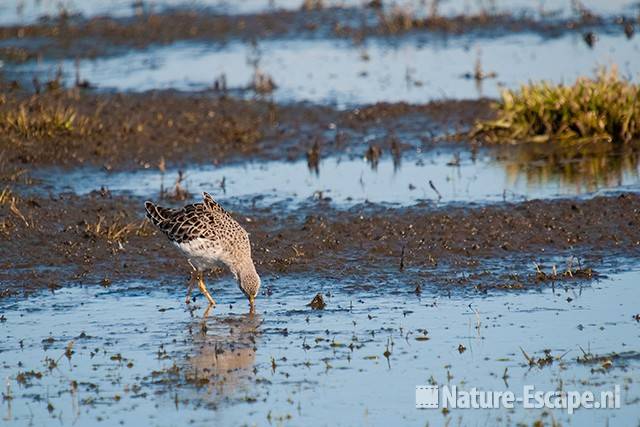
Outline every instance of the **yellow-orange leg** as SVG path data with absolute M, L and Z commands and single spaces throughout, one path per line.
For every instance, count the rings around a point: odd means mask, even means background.
M 204 312 L 202 318 L 204 322 L 207 318 L 212 308 L 216 306 L 209 304 L 211 305 L 208 305 Z
M 210 305 L 215 305 L 216 303 L 215 301 L 209 293 L 207 289 L 204 281 L 203 274 L 202 272 L 198 272 L 198 276 L 199 288 L 202 293 L 203 293 L 208 300 Z

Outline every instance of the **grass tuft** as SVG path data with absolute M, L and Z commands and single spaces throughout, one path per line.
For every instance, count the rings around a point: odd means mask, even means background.
M 62 134 L 69 134 L 86 126 L 86 118 L 79 118 L 77 113 L 74 108 L 60 106 L 36 108 L 32 109 L 23 104 L 19 106 L 16 110 L 6 112 L 0 115 L 0 127 L 4 132 L 13 133 L 26 138 L 36 138 L 49 137 Z
M 60 98 L 60 94 L 51 95 L 47 93 L 43 94 L 36 94 L 26 99 L 16 96 L 11 93 L 0 93 L 0 131 L 10 139 L 17 143 L 33 140 L 63 136 L 86 136 L 101 128 L 95 117 L 90 117 L 81 113 L 70 103 L 60 99 L 54 100 L 53 96 Z
M 640 86 L 619 77 L 615 66 L 608 73 L 606 69 L 601 69 L 594 78 L 579 77 L 572 86 L 555 85 L 544 82 L 524 85 L 518 90 L 503 90 L 501 101 L 497 105 L 497 119 L 478 122 L 472 132 L 472 136 L 479 136 L 488 142 L 499 143 L 567 141 L 573 143 L 593 141 L 625 143 L 640 137 Z
M 128 222 L 117 219 L 107 220 L 102 215 L 98 215 L 98 220 L 94 223 L 85 223 L 85 227 L 84 232 L 87 237 L 106 239 L 109 243 L 121 243 L 126 242 L 129 237 L 134 236 L 147 236 L 151 234 L 152 230 L 146 220 L 139 222 Z
M 8 209 L 8 213 L 9 213 L 23 222 L 26 227 L 30 226 L 29 222 L 18 207 L 18 197 L 13 193 L 9 187 L 5 187 L 0 193 L 0 233 L 8 237 L 10 229 L 15 228 L 13 222 L 9 220 L 9 216 L 4 214 L 3 210 Z

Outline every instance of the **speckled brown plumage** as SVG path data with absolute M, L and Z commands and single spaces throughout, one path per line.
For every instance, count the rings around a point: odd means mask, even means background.
M 180 209 L 174 209 L 158 206 L 148 201 L 144 203 L 149 218 L 185 255 L 194 269 L 199 273 L 221 262 L 227 266 L 237 279 L 241 289 L 251 302 L 256 295 L 260 286 L 260 279 L 256 272 L 251 256 L 251 247 L 248 234 L 238 222 L 207 193 L 204 193 L 204 199 L 202 203 L 189 204 Z M 207 296 L 206 287 L 203 291 Z

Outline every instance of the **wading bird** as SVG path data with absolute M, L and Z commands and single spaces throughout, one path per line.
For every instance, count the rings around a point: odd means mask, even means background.
M 251 255 L 251 248 L 248 234 L 240 224 L 205 191 L 203 202 L 186 205 L 181 210 L 161 207 L 149 201 L 144 202 L 148 218 L 183 252 L 192 268 L 192 273 L 188 288 L 186 302 L 189 303 L 191 291 L 197 280 L 200 290 L 209 301 L 210 307 L 215 305 L 215 301 L 209 293 L 204 281 L 204 271 L 222 263 L 227 266 L 234 275 L 241 290 L 248 299 L 252 311 L 261 283 L 260 278 L 256 271 Z

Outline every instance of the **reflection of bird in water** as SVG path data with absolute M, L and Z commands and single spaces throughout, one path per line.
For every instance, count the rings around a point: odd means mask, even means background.
M 242 226 L 208 194 L 204 192 L 204 199 L 202 203 L 189 204 L 180 209 L 160 207 L 149 201 L 144 203 L 149 218 L 185 255 L 193 270 L 187 295 L 188 304 L 193 283 L 197 280 L 200 290 L 206 297 L 211 305 L 215 305 L 215 301 L 209 293 L 204 282 L 203 271 L 216 266 L 220 262 L 226 265 L 235 276 L 240 288 L 248 299 L 252 310 L 261 282 L 252 260 L 249 236 Z
M 194 335 L 192 341 L 194 346 L 193 355 L 188 360 L 189 369 L 193 371 L 192 377 L 197 376 L 207 384 L 211 391 L 216 391 L 216 395 L 227 394 L 239 388 L 244 384 L 251 384 L 252 369 L 255 363 L 257 339 L 260 335 L 261 318 L 257 315 L 249 314 L 237 316 L 205 318 L 198 326 L 199 329 L 192 328 Z

